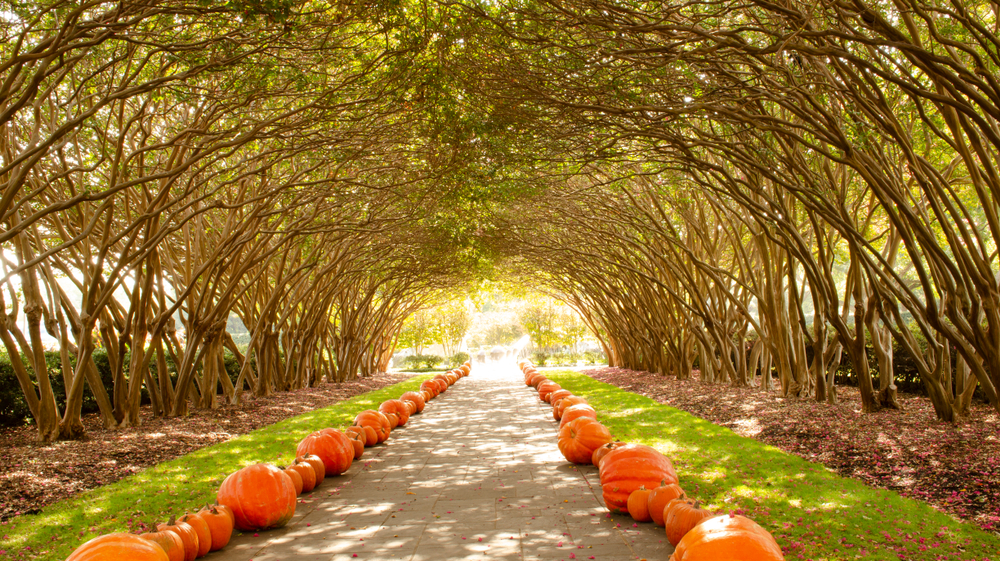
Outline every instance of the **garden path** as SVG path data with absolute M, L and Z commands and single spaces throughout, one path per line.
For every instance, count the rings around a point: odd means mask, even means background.
M 312 493 L 301 496 L 294 519 L 283 529 L 235 536 L 229 547 L 208 557 L 206 561 L 248 561 L 371 559 L 443 560 L 448 559 L 593 559 L 598 560 L 667 559 L 672 549 L 661 529 L 651 524 L 634 525 L 628 516 L 609 516 L 602 502 L 596 468 L 568 464 L 556 447 L 557 424 L 552 418 L 550 405 L 537 400 L 537 394 L 523 384 L 519 370 L 510 362 L 476 365 L 472 372 L 434 400 L 404 427 L 395 430 L 387 443 L 367 450 L 345 475 L 327 480 Z

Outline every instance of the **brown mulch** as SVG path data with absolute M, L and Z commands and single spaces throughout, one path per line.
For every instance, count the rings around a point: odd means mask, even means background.
M 136 472 L 212 444 L 223 442 L 256 429 L 296 415 L 400 382 L 412 377 L 412 373 L 384 373 L 376 376 L 338 384 L 325 383 L 317 387 L 285 392 L 262 398 L 247 396 L 240 406 L 224 406 L 214 410 L 195 410 L 185 418 L 155 418 L 148 406 L 141 409 L 141 426 L 122 430 L 105 430 L 97 413 L 83 418 L 88 440 L 40 444 L 35 442 L 35 426 L 0 429 L 0 520 L 36 512 L 46 505 L 65 499 L 83 491 L 114 482 Z
M 1000 415 L 987 404 L 975 402 L 970 420 L 957 425 L 937 421 L 930 400 L 920 395 L 898 394 L 903 411 L 888 410 L 866 415 L 861 413 L 859 392 L 856 388 L 837 386 L 840 404 L 830 405 L 809 399 L 784 399 L 777 391 L 765 392 L 757 388 L 742 388 L 701 383 L 696 371 L 691 379 L 682 381 L 650 373 L 616 368 L 599 368 L 582 371 L 595 379 L 651 398 L 808 460 L 821 463 L 845 476 L 859 480 L 873 487 L 889 489 L 908 497 L 924 501 L 938 509 L 977 524 L 986 531 L 1000 531 Z

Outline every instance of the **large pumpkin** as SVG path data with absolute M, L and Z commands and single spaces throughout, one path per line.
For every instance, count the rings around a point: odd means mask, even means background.
M 689 531 L 702 521 L 715 515 L 712 512 L 701 508 L 699 503 L 685 498 L 678 498 L 669 502 L 664 509 L 665 532 L 671 545 L 676 546 Z
M 577 418 L 586 417 L 596 419 L 596 412 L 593 407 L 587 404 L 576 404 L 564 409 L 560 421 L 560 428 Z
M 154 524 L 154 531 L 141 534 L 140 537 L 156 544 L 160 546 L 166 554 L 169 561 L 185 561 L 185 553 L 184 544 L 180 537 L 176 533 L 168 531 L 157 531 Z
M 562 399 L 553 406 L 554 416 L 556 420 L 560 420 L 565 409 L 573 405 L 582 404 L 588 404 L 587 399 L 581 396 L 569 396 Z
M 217 502 L 232 509 L 235 519 L 235 527 L 246 531 L 275 528 L 283 526 L 294 516 L 296 501 L 295 490 L 290 477 L 274 465 L 268 464 L 256 464 L 237 471 L 226 478 L 220 487 L 217 496 Z
M 430 380 L 426 380 L 420 384 L 420 390 L 428 392 L 432 396 L 428 399 L 434 399 L 439 393 L 439 387 L 437 383 Z
M 405 401 L 412 401 L 416 406 L 416 413 L 418 414 L 422 412 L 426 404 L 424 397 L 421 393 L 410 391 L 402 394 L 399 399 Z
M 664 511 L 668 503 L 675 499 L 681 498 L 685 496 L 684 492 L 678 484 L 669 483 L 652 489 L 648 498 L 648 509 L 653 522 L 658 526 L 664 526 Z
M 630 494 L 642 486 L 650 489 L 658 486 L 662 483 L 677 483 L 677 476 L 669 459 L 648 445 L 628 444 L 609 451 L 600 461 L 599 475 L 606 505 L 611 512 L 627 512 L 627 501 Z
M 391 429 L 390 421 L 385 415 L 378 411 L 372 410 L 365 410 L 358 414 L 354 420 L 353 425 L 372 428 L 376 435 L 376 442 L 381 443 L 388 439 Z
M 539 385 L 545 382 L 545 381 L 549 381 L 547 377 L 542 373 L 535 373 L 529 380 L 529 385 L 537 389 Z
M 82 544 L 65 561 L 170 561 L 163 549 L 157 544 L 134 534 L 122 533 L 115 533 L 100 536 Z
M 405 426 L 405 425 L 409 418 L 409 411 L 404 402 L 398 399 L 390 399 L 392 400 L 387 400 L 380 404 L 379 411 L 383 412 L 384 414 L 395 413 L 399 416 L 398 426 Z
M 687 533 L 680 541 L 671 557 L 671 561 L 703 561 L 721 559 L 736 561 L 783 561 L 784 557 L 780 547 L 769 533 L 750 519 L 736 515 L 723 515 L 703 520 Z
M 548 396 L 552 393 L 562 388 L 560 385 L 552 381 L 545 381 L 538 385 L 537 389 L 539 399 L 543 401 L 548 401 Z
M 231 512 L 227 512 L 223 509 L 217 506 L 205 505 L 207 506 L 198 512 L 207 523 L 211 533 L 211 540 L 210 551 L 216 551 L 225 547 L 230 541 L 234 527 L 233 518 L 231 518 Z
M 581 417 L 561 426 L 558 436 L 558 446 L 560 451 L 568 461 L 577 464 L 590 464 L 594 450 L 610 442 L 612 438 L 609 430 L 602 423 L 587 417 Z
M 354 459 L 354 448 L 348 437 L 339 431 L 332 429 L 324 429 L 307 435 L 297 446 L 296 455 L 317 455 L 323 462 L 326 476 L 340 475 L 349 469 Z

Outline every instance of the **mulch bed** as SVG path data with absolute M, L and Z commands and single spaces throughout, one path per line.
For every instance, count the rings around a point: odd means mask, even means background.
M 325 383 L 318 387 L 280 393 L 262 398 L 247 396 L 240 406 L 224 406 L 215 410 L 194 410 L 187 418 L 154 418 L 149 407 L 142 408 L 140 427 L 121 430 L 105 430 L 97 414 L 85 416 L 83 420 L 88 433 L 88 440 L 39 444 L 35 442 L 36 430 L 34 426 L 0 429 L 0 520 L 7 520 L 19 515 L 37 512 L 44 506 L 70 497 L 80 492 L 111 483 L 149 467 L 212 444 L 223 442 L 256 429 L 296 415 L 406 380 L 414 374 L 389 373 L 338 384 Z
M 898 394 L 903 411 L 888 410 L 866 415 L 860 412 L 860 397 L 857 388 L 837 386 L 840 404 L 830 405 L 807 399 L 784 399 L 776 392 L 701 383 L 696 372 L 690 380 L 681 381 L 651 373 L 606 367 L 582 371 L 594 379 L 646 396 L 811 461 L 822 463 L 842 475 L 862 481 L 872 487 L 890 489 L 908 497 L 924 501 L 938 509 L 979 525 L 984 530 L 1000 533 L 1000 416 L 987 404 L 975 402 L 970 420 L 958 425 L 937 421 L 930 401 L 921 395 Z

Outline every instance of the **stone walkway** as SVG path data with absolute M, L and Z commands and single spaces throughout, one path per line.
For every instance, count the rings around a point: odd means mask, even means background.
M 245 561 L 375 559 L 439 560 L 446 559 L 591 559 L 599 560 L 668 559 L 671 549 L 662 529 L 649 523 L 635 526 L 629 516 L 609 516 L 601 498 L 596 469 L 591 466 L 574 466 L 565 461 L 557 447 L 557 423 L 552 419 L 550 406 L 538 400 L 536 392 L 523 384 L 520 372 L 511 362 L 500 365 L 477 365 L 471 374 L 429 403 L 423 413 L 412 417 L 406 427 L 395 429 L 387 443 L 367 450 L 345 475 L 327 479 L 319 488 L 301 497 L 293 519 L 284 529 L 235 536 L 229 547 L 206 558 L 210 561 Z

